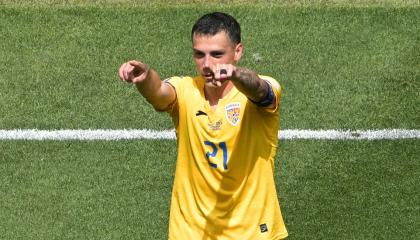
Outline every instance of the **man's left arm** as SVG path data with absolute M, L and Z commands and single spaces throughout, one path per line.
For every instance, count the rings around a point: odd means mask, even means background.
M 250 100 L 259 106 L 269 108 L 274 108 L 276 103 L 274 93 L 271 85 L 266 81 L 262 79 L 253 71 L 245 68 L 235 67 L 234 71 L 233 71 L 231 80 L 237 89 L 247 96 Z

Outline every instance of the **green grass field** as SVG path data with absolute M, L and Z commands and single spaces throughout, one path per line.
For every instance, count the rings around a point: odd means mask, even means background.
M 420 3 L 416 1 L 357 1 L 344 0 L 316 1 L 229 1 L 194 4 L 190 1 L 180 1 L 172 6 L 164 5 L 165 1 L 129 3 L 125 0 L 89 1 L 24 1 L 2 0 L 0 7 L 0 129 L 117 129 L 126 128 L 163 130 L 173 128 L 168 115 L 154 112 L 131 86 L 120 82 L 117 76 L 118 65 L 129 59 L 142 59 L 158 70 L 162 77 L 195 74 L 191 56 L 190 30 L 194 21 L 204 13 L 217 10 L 229 12 L 237 18 L 242 26 L 245 54 L 240 64 L 274 77 L 283 85 L 281 129 L 371 129 L 394 128 L 420 129 Z M 103 141 L 0 141 L 0 239 L 167 239 L 167 228 L 172 180 L 175 164 L 176 142 L 171 140 Z M 276 165 L 276 180 L 283 213 L 291 239 L 415 239 L 419 237 L 420 208 L 418 184 L 420 164 L 419 139 L 405 140 L 351 141 L 332 141 L 298 140 L 280 141 Z

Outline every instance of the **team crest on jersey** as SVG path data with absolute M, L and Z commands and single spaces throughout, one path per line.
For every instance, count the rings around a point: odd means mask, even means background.
M 240 113 L 240 103 L 238 102 L 234 103 L 231 103 L 225 106 L 225 114 L 228 121 L 231 125 L 235 126 L 239 123 Z

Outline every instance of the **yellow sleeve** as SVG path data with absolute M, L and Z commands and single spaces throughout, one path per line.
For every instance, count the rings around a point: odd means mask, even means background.
M 176 128 L 178 126 L 179 108 L 179 99 L 182 98 L 183 92 L 183 84 L 182 77 L 175 76 L 164 80 L 164 84 L 168 84 L 172 86 L 174 88 L 176 95 L 176 99 L 165 109 L 162 111 L 169 113 Z

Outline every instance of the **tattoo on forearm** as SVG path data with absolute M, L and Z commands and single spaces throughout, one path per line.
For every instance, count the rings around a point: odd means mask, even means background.
M 259 81 L 257 81 L 257 75 L 253 72 L 247 69 L 241 69 L 243 68 L 239 69 L 238 70 L 239 75 L 238 77 L 239 83 L 243 86 L 250 89 L 258 89 L 259 85 Z
M 256 73 L 250 70 L 243 68 L 237 68 L 236 72 L 237 78 L 236 82 L 235 80 L 236 85 L 239 89 L 241 91 L 245 94 L 250 98 L 257 101 L 261 99 L 266 95 L 268 90 L 266 85 L 264 81 L 260 79 Z

